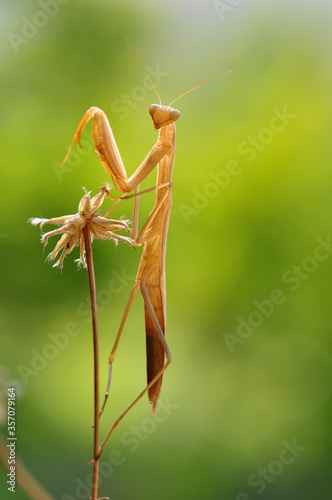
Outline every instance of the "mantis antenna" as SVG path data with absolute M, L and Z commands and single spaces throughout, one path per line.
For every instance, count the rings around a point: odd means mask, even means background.
M 200 84 L 189 90 L 185 92 L 175 99 L 169 104 L 169 106 L 179 99 L 183 97 L 185 95 L 202 86 L 223 75 L 232 72 L 232 70 L 231 70 L 224 72 L 215 76 Z
M 139 61 L 129 44 L 128 40 L 126 38 L 126 42 L 127 46 L 137 63 L 140 67 L 148 79 L 151 84 L 157 95 L 159 100 L 159 104 L 162 105 L 160 96 L 155 86 L 151 80 L 149 76 Z M 224 72 L 213 77 L 209 79 L 189 90 L 185 92 L 175 99 L 169 104 L 169 106 L 179 99 L 183 97 L 183 96 L 204 85 L 225 74 L 233 72 L 230 70 L 225 72 Z
M 128 48 L 136 61 L 148 79 L 156 93 L 158 97 L 160 105 L 161 105 L 161 99 L 159 94 L 155 86 L 151 80 L 149 76 L 139 61 L 129 44 L 128 40 L 126 38 L 126 43 Z

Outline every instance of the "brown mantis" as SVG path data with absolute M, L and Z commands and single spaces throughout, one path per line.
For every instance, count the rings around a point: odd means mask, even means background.
M 102 412 L 108 396 L 111 377 L 111 369 L 122 332 L 135 295 L 140 288 L 144 300 L 147 362 L 147 386 L 113 425 L 108 435 L 101 446 L 101 450 L 117 425 L 142 396 L 147 392 L 154 412 L 156 412 L 158 399 L 160 394 L 163 374 L 171 362 L 172 356 L 166 340 L 166 293 L 165 270 L 166 244 L 172 200 L 171 194 L 172 186 L 172 173 L 175 156 L 176 133 L 175 122 L 180 116 L 180 112 L 170 106 L 179 98 L 221 75 L 213 77 L 181 95 L 167 106 L 162 105 L 160 97 L 155 87 L 134 54 L 132 54 L 149 80 L 159 99 L 159 105 L 152 104 L 149 110 L 155 129 L 159 131 L 158 139 L 136 171 L 128 178 L 111 128 L 104 112 L 96 107 L 92 107 L 85 113 L 78 126 L 66 156 L 61 165 L 66 161 L 76 138 L 80 146 L 80 136 L 89 120 L 93 118 L 93 137 L 99 158 L 106 171 L 111 177 L 116 188 L 124 194 L 119 200 L 134 196 L 133 227 L 133 238 L 135 246 L 145 245 L 143 251 L 134 285 L 129 297 L 115 341 L 109 357 L 110 374 Z M 140 192 L 140 184 L 151 172 L 158 163 L 157 179 L 156 194 L 154 206 L 142 228 L 138 232 L 139 195 L 146 191 Z M 127 196 L 134 189 L 136 194 Z

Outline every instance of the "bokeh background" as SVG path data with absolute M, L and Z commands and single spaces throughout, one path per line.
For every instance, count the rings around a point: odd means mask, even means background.
M 165 376 L 158 417 L 153 421 L 147 398 L 141 401 L 116 431 L 104 452 L 100 496 L 109 496 L 112 500 L 139 499 L 280 500 L 329 498 L 331 461 L 331 357 L 332 195 L 331 142 L 332 122 L 331 5 L 330 1 L 245 1 L 170 0 L 164 1 L 21 0 L 1 3 L 0 86 L 1 215 L 0 236 L 1 274 L 1 385 L 17 385 L 17 453 L 31 472 L 56 499 L 88 499 L 92 452 L 92 345 L 88 309 L 88 285 L 85 270 L 78 271 L 72 255 L 66 259 L 62 274 L 45 261 L 38 229 L 27 224 L 28 217 L 52 217 L 76 212 L 84 187 L 93 192 L 109 179 L 93 151 L 90 123 L 83 137 L 83 151 L 77 147 L 63 171 L 57 170 L 82 115 L 93 104 L 107 113 L 129 175 L 133 172 L 157 139 L 147 109 L 158 98 L 144 86 L 144 76 L 125 45 L 126 36 L 144 67 L 149 69 L 165 104 L 197 84 L 223 71 L 234 70 L 175 103 L 182 115 L 177 124 L 177 154 L 174 172 L 173 206 L 167 247 L 168 341 L 175 359 Z M 108 242 L 94 244 L 99 306 L 102 390 L 106 382 L 107 360 L 136 273 L 141 251 Z M 145 385 L 145 351 L 143 301 L 138 294 L 132 307 L 114 367 L 111 398 L 101 424 L 103 433 Z M 142 198 L 141 224 L 153 205 L 153 194 Z M 131 217 L 130 201 L 119 206 L 115 215 Z M 1 468 L 1 498 L 12 498 L 5 487 L 5 471 Z M 6 436 L 4 395 L 2 399 L 2 433 Z M 16 500 L 28 498 L 17 486 Z M 154 173 L 144 186 L 154 186 Z

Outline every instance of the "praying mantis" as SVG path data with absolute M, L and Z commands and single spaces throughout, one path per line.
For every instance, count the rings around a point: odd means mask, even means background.
M 146 346 L 147 364 L 147 384 L 145 388 L 114 424 L 102 445 L 101 450 L 109 437 L 117 425 L 147 391 L 154 415 L 156 411 L 161 389 L 163 374 L 171 362 L 172 355 L 166 339 L 166 288 L 165 271 L 166 245 L 172 201 L 172 174 L 175 157 L 176 141 L 176 132 L 175 121 L 180 118 L 180 111 L 171 107 L 174 102 L 190 92 L 224 74 L 220 74 L 200 84 L 181 95 L 166 106 L 162 105 L 160 97 L 153 83 L 127 43 L 129 49 L 152 85 L 159 99 L 159 104 L 152 104 L 149 109 L 155 130 L 159 131 L 157 141 L 134 173 L 128 178 L 123 162 L 107 117 L 101 109 L 92 106 L 84 115 L 77 128 L 67 153 L 61 165 L 67 160 L 76 139 L 80 146 L 80 137 L 86 124 L 93 119 L 93 137 L 96 151 L 103 166 L 112 179 L 114 185 L 123 195 L 118 201 L 134 196 L 133 223 L 132 237 L 136 246 L 144 246 L 135 282 L 129 297 L 113 347 L 109 356 L 109 379 L 104 402 L 100 414 L 103 410 L 107 399 L 110 385 L 112 368 L 118 345 L 134 298 L 139 288 L 143 296 L 145 313 Z M 140 185 L 158 164 L 156 187 L 145 191 L 156 190 L 154 206 L 142 228 L 138 231 L 139 198 L 144 191 L 140 191 Z M 136 194 L 127 196 L 134 189 Z

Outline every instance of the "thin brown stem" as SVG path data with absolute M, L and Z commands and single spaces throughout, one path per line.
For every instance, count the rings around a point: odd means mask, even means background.
M 92 500 L 97 500 L 98 496 L 99 463 L 100 454 L 99 437 L 99 357 L 98 334 L 97 308 L 95 276 L 92 251 L 91 238 L 91 233 L 87 224 L 83 229 L 85 248 L 89 282 L 92 320 L 93 340 L 94 362 L 94 442 L 94 450 L 93 473 L 92 494 L 91 496 Z

